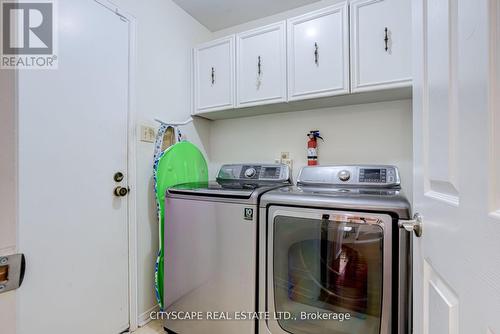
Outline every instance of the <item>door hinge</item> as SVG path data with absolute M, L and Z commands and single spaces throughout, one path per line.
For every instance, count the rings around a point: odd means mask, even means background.
M 25 272 L 26 263 L 25 259 L 24 254 L 13 254 L 15 255 L 0 256 L 0 294 L 9 291 L 14 290 L 20 287 L 23 281 Z
M 120 17 L 121 20 L 125 22 L 128 22 L 128 20 L 124 15 L 120 13 L 118 9 L 115 9 L 115 14 Z

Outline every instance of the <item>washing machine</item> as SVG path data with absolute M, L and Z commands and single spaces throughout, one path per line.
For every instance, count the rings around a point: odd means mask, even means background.
M 410 203 L 401 191 L 399 169 L 394 166 L 349 165 L 345 166 L 324 166 L 306 167 L 301 170 L 296 186 L 283 187 L 265 193 L 260 200 L 260 225 L 259 292 L 259 311 L 267 314 L 267 319 L 259 320 L 259 334 L 405 334 L 410 333 L 411 323 L 411 233 L 399 227 L 399 222 L 410 218 Z
M 167 190 L 165 210 L 165 257 L 164 302 L 166 309 L 163 314 L 164 328 L 168 333 L 189 334 L 215 333 L 220 334 L 255 334 L 258 322 L 254 315 L 257 309 L 258 226 L 258 203 L 263 194 L 273 189 L 291 184 L 289 168 L 285 165 L 247 164 L 235 164 L 221 166 L 215 182 L 178 185 Z

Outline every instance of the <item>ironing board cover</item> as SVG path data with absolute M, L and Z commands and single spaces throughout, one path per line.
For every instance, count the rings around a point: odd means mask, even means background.
M 169 147 L 164 151 L 159 153 L 155 160 L 154 169 L 155 188 L 159 222 L 159 251 L 156 263 L 155 274 L 155 283 L 156 297 L 161 310 L 164 310 L 163 291 L 164 267 L 163 263 L 164 257 L 165 192 L 168 188 L 179 184 L 193 182 L 208 182 L 208 167 L 205 159 L 199 149 L 193 144 L 186 141 L 181 141 Z

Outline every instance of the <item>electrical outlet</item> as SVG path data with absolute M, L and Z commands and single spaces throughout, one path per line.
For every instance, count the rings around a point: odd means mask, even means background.
M 281 159 L 281 163 L 287 165 L 290 169 L 291 171 L 293 167 L 293 160 L 291 159 Z
M 281 152 L 281 156 L 280 158 L 281 160 L 286 159 L 290 159 L 290 155 L 289 152 Z
M 150 126 L 141 125 L 140 130 L 140 140 L 144 142 L 154 143 L 156 135 L 156 132 L 154 128 Z

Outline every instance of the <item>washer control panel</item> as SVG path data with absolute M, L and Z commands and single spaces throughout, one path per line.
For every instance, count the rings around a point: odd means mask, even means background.
M 399 172 L 396 166 L 384 165 L 347 165 L 345 166 L 324 166 L 304 167 L 299 174 L 298 181 L 298 185 L 350 186 L 355 187 L 374 187 L 385 188 L 400 187 L 400 181 Z
M 290 175 L 289 166 L 282 164 L 231 164 L 229 165 L 223 165 L 220 169 L 217 176 L 217 181 L 222 182 L 241 182 L 252 181 L 259 182 L 263 181 L 265 182 L 280 183 L 290 181 Z
M 359 171 L 359 182 L 362 183 L 386 183 L 387 181 L 387 169 L 383 168 L 361 168 Z

